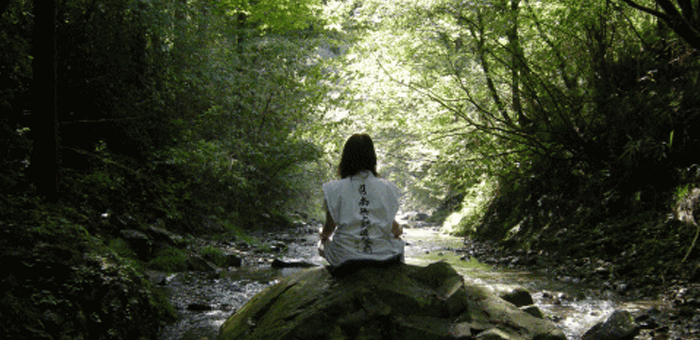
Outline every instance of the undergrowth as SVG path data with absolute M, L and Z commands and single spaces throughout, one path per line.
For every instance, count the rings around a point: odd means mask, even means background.
M 15 197 L 2 203 L 0 223 L 0 257 L 3 269 L 0 279 L 0 288 L 3 292 L 0 313 L 0 325 L 6 338 L 19 339 L 135 339 L 156 338 L 159 326 L 174 319 L 174 312 L 163 294 L 147 280 L 139 267 L 131 259 L 121 257 L 129 255 L 118 241 L 106 245 L 100 237 L 91 234 L 86 227 L 70 219 L 75 214 L 68 208 L 48 205 L 33 199 Z
M 697 171 L 681 172 L 674 179 L 676 184 L 653 186 L 646 183 L 637 187 L 626 187 L 605 176 L 584 175 L 580 172 L 561 170 L 536 171 L 522 168 L 517 176 L 500 177 L 491 200 L 480 200 L 471 192 L 464 197 L 463 209 L 456 214 L 467 215 L 465 208 L 476 202 L 483 202 L 481 208 L 468 210 L 478 213 L 460 221 L 458 231 L 476 239 L 496 241 L 504 249 L 550 253 L 562 259 L 599 259 L 615 265 L 615 275 L 644 280 L 652 284 L 661 284 L 672 279 L 695 280 L 700 279 L 700 250 L 694 240 L 699 228 L 691 218 L 700 212 L 699 197 L 689 200 L 699 185 Z M 685 201 L 685 213 L 678 209 L 680 203 Z

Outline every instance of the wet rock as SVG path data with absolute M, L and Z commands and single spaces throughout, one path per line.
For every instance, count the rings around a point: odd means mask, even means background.
M 318 266 L 316 264 L 304 261 L 299 260 L 285 261 L 277 259 L 274 259 L 271 264 L 272 269 L 273 268 L 309 268 Z
M 411 212 L 407 212 L 403 215 L 403 219 L 404 219 L 411 222 L 424 222 L 429 218 L 428 214 L 413 211 Z
M 519 309 L 483 287 L 465 284 L 463 279 L 449 264 L 438 262 L 425 267 L 404 264 L 385 268 L 363 268 L 343 278 L 332 277 L 325 268 L 316 268 L 300 272 L 287 277 L 276 285 L 255 296 L 221 326 L 219 339 L 284 339 L 288 338 L 311 339 L 379 339 L 383 338 L 404 339 L 546 339 L 550 340 L 565 339 L 563 332 L 549 321 L 537 318 Z
M 155 272 L 148 275 L 150 276 L 154 276 L 156 277 L 151 277 L 151 279 L 161 286 L 166 286 L 170 284 L 177 276 L 179 274 L 175 274 L 159 273 Z
M 126 229 L 128 230 L 121 230 L 120 233 L 121 237 L 128 243 L 130 247 L 137 255 L 141 259 L 146 259 L 150 257 L 152 252 L 152 243 L 148 236 L 142 232 L 135 230 Z
M 590 329 L 582 336 L 581 340 L 632 340 L 640 332 L 640 328 L 634 321 L 630 313 L 626 311 L 616 310 L 603 322 L 598 323 Z
M 284 241 L 278 241 L 270 244 L 270 247 L 272 251 L 276 252 L 280 252 L 286 250 L 288 246 Z
M 500 294 L 500 297 L 505 300 L 514 304 L 515 306 L 520 307 L 524 306 L 533 305 L 534 301 L 529 291 L 519 287 L 510 291 Z
M 524 306 L 520 307 L 521 310 L 525 312 L 538 318 L 544 318 L 544 314 L 542 312 L 537 306 L 533 305 L 528 305 L 530 306 Z
M 149 237 L 156 242 L 165 244 L 176 247 L 183 247 L 186 245 L 186 241 L 182 236 L 172 233 L 166 229 L 153 226 L 150 226 L 146 231 Z
M 192 303 L 187 306 L 187 310 L 192 311 L 209 311 L 213 310 L 213 308 L 210 304 L 206 303 Z
M 210 263 L 200 256 L 196 255 L 192 255 L 188 257 L 187 264 L 187 269 L 191 271 L 208 272 L 216 271 L 216 267 Z
M 660 320 L 663 315 L 661 311 L 656 308 L 650 308 L 635 318 L 635 322 L 640 326 L 640 329 L 657 329 L 660 325 Z
M 225 265 L 228 267 L 241 267 L 242 265 L 242 258 L 235 254 L 226 254 L 225 257 Z
M 252 247 L 248 242 L 240 241 L 242 242 L 237 242 L 235 245 L 236 248 L 242 251 L 247 251 L 252 249 Z
M 596 276 L 602 277 L 604 278 L 609 277 L 611 272 L 609 268 L 601 266 L 596 268 L 595 268 L 593 272 Z
M 569 301 L 567 302 L 575 301 L 575 298 L 568 294 L 563 292 L 558 294 L 557 295 L 557 299 L 559 299 L 561 301 Z

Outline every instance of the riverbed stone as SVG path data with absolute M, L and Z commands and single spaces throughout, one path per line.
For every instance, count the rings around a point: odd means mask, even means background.
M 149 237 L 159 244 L 164 244 L 175 247 L 182 248 L 186 245 L 186 242 L 182 236 L 173 233 L 163 228 L 158 227 L 154 226 L 150 226 L 146 231 Z
M 518 307 L 526 306 L 534 304 L 534 301 L 530 292 L 523 288 L 518 287 L 511 290 L 501 293 L 500 296 L 503 299 L 512 303 Z
M 549 321 L 532 316 L 499 297 L 487 288 L 466 284 L 461 276 L 447 263 L 439 262 L 424 267 L 404 264 L 383 268 L 364 268 L 341 278 L 332 276 L 324 267 L 307 269 L 287 277 L 275 285 L 258 294 L 222 325 L 219 336 L 220 340 L 259 339 L 471 339 L 553 340 L 566 339 L 562 331 Z
M 241 257 L 235 254 L 228 253 L 230 254 L 225 254 L 225 265 L 229 267 L 241 267 L 243 262 Z
M 635 323 L 633 318 L 628 311 L 620 310 L 615 310 L 606 320 L 595 325 L 582 336 L 582 340 L 633 340 L 640 331 L 640 327 Z
M 306 261 L 302 260 L 286 260 L 274 259 L 270 266 L 273 268 L 279 268 L 277 269 L 286 268 L 306 268 L 315 267 L 319 265 Z
M 216 267 L 209 262 L 205 260 L 205 259 L 198 255 L 190 255 L 187 260 L 186 266 L 188 271 L 208 272 L 212 272 L 216 271 Z
M 153 244 L 149 237 L 141 231 L 128 229 L 130 230 L 121 230 L 120 233 L 121 238 L 125 240 L 130 247 L 137 255 L 141 259 L 146 259 L 151 256 Z
M 519 307 L 521 310 L 525 312 L 538 318 L 544 318 L 544 314 L 542 312 L 537 306 L 533 305 L 528 305 L 530 306 L 525 306 Z

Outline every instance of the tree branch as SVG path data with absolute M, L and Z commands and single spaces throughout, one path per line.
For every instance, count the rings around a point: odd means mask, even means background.
M 662 8 L 664 12 L 660 12 L 655 10 L 638 4 L 632 0 L 620 0 L 638 10 L 645 12 L 665 21 L 673 31 L 695 49 L 700 49 L 700 33 L 696 28 L 691 25 L 692 21 L 689 22 L 678 9 L 670 0 L 656 0 L 656 3 Z
M 621 0 L 629 6 L 652 15 L 664 20 L 668 20 L 668 16 L 665 13 L 657 11 L 653 9 L 640 5 L 635 2 L 631 0 Z

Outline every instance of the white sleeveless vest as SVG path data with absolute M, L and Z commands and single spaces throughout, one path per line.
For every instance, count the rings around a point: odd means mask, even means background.
M 375 177 L 370 171 L 363 171 L 355 175 L 323 184 L 324 197 L 331 216 L 336 225 L 336 230 L 330 239 L 325 243 L 324 248 L 325 257 L 331 266 L 338 266 L 348 260 L 386 260 L 404 253 L 404 242 L 394 237 L 391 231 L 393 222 L 399 207 L 399 192 L 397 187 L 387 180 Z

